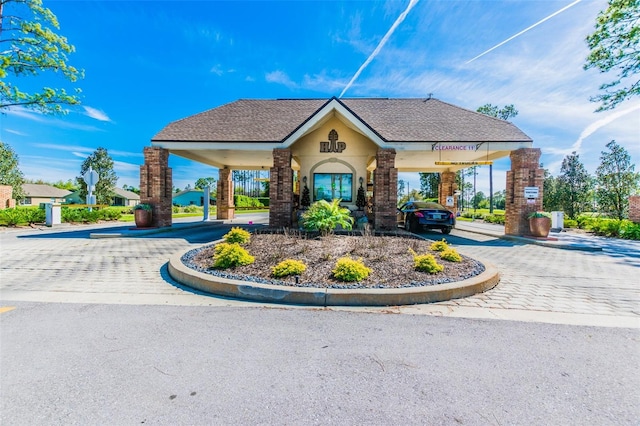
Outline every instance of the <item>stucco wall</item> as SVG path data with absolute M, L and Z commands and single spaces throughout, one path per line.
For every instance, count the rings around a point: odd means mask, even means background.
M 314 186 L 313 173 L 353 173 L 352 202 L 342 204 L 355 207 L 360 176 L 367 182 L 367 166 L 375 157 L 378 147 L 366 137 L 348 127 L 337 118 L 333 117 L 317 129 L 298 140 L 291 147 L 291 151 L 294 161 L 294 169 L 299 168 L 300 179 L 307 177 L 307 185 L 312 193 Z M 345 149 L 341 152 L 321 152 L 321 142 L 328 142 L 330 130 L 335 130 L 338 134 L 338 142 L 345 142 Z

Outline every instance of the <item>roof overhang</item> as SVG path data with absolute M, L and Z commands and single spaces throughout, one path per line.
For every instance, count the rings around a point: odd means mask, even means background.
M 369 126 L 364 122 L 335 97 L 334 97 L 292 133 L 283 141 L 283 147 L 288 147 L 304 136 L 319 128 L 332 118 L 334 117 L 338 119 L 349 128 L 363 135 L 368 138 L 377 145 L 384 148 L 389 148 L 388 144 Z
M 339 99 L 332 97 L 282 140 L 268 141 L 237 141 L 152 140 L 152 146 L 165 148 L 172 154 L 218 168 L 225 168 L 243 170 L 267 170 L 273 166 L 273 150 L 279 148 L 288 148 L 305 136 L 320 128 L 329 121 L 335 118 L 354 131 L 360 133 L 381 148 L 391 148 L 396 150 L 395 167 L 402 172 L 424 172 L 455 171 L 469 166 L 458 164 L 436 164 L 436 162 L 446 163 L 465 162 L 492 161 L 508 156 L 512 151 L 522 148 L 531 148 L 533 144 L 532 139 L 506 140 L 494 136 L 494 140 L 480 141 L 467 141 L 461 140 L 449 141 L 395 141 L 387 140 Z M 368 161 L 367 169 L 375 168 L 375 156 Z

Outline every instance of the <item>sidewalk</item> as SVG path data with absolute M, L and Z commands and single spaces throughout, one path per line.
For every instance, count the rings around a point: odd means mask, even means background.
M 268 215 L 257 213 L 247 213 L 238 215 L 233 220 L 223 220 L 211 219 L 204 221 L 202 217 L 190 217 L 173 219 L 172 227 L 152 228 L 136 228 L 134 221 L 128 222 L 114 221 L 89 224 L 76 224 L 64 223 L 50 227 L 43 225 L 38 225 L 30 227 L 8 228 L 4 227 L 0 228 L 0 235 L 11 235 L 27 233 L 53 234 L 76 233 L 78 232 L 87 233 L 87 237 L 92 239 L 111 238 L 121 238 L 143 236 L 154 234 L 178 231 L 219 224 L 230 224 L 245 225 L 268 223 Z
M 547 239 L 528 237 L 513 236 L 504 234 L 505 229 L 503 225 L 486 223 L 479 221 L 468 222 L 464 221 L 457 221 L 455 229 L 462 231 L 474 233 L 526 244 L 532 244 L 560 249 L 586 251 L 591 252 L 607 250 L 612 251 L 623 251 L 634 256 L 640 257 L 640 241 L 618 239 L 601 237 L 591 234 L 579 233 L 570 231 L 555 232 L 551 232 Z

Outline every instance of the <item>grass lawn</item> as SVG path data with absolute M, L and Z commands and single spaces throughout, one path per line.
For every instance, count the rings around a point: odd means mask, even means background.
M 484 209 L 475 209 L 471 208 L 469 209 L 465 209 L 462 213 L 481 215 L 486 215 L 491 214 L 488 208 Z M 497 209 L 494 208 L 493 214 L 498 215 L 503 215 L 505 214 L 505 210 Z

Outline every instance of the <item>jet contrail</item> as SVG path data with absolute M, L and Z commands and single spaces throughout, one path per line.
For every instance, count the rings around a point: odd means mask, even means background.
M 585 128 L 582 132 L 577 140 L 572 147 L 572 151 L 578 151 L 581 147 L 583 141 L 598 130 L 603 127 L 623 116 L 632 112 L 636 111 L 640 109 L 640 104 L 636 105 L 621 111 L 617 111 L 606 117 L 602 119 L 596 121 Z
M 509 38 L 489 49 L 465 63 L 468 64 L 501 46 L 530 30 L 559 14 L 573 6 L 582 1 L 583 0 L 575 0 L 574 2 L 566 6 L 541 20 Z
M 418 0 L 410 0 L 409 4 L 404 12 L 402 12 L 382 39 L 378 45 L 372 53 L 361 66 L 343 90 L 339 96 L 340 99 L 344 94 L 351 86 L 359 76 L 361 73 L 368 65 L 379 53 L 398 26 L 406 17 L 410 10 L 414 7 Z
M 640 104 L 635 105 L 623 110 L 613 112 L 609 115 L 590 124 L 582 131 L 577 140 L 573 143 L 571 147 L 563 149 L 550 147 L 545 149 L 545 152 L 557 155 L 567 155 L 573 152 L 580 152 L 584 140 L 603 127 L 624 116 L 630 113 L 640 110 Z

